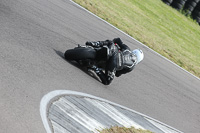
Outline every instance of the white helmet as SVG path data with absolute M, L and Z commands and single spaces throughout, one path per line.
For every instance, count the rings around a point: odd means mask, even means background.
M 137 64 L 143 60 L 144 56 L 143 51 L 140 49 L 136 49 L 131 52 L 136 56 L 137 59 L 136 64 Z

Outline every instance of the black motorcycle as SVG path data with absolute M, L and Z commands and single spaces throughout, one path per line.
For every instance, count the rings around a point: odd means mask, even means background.
M 82 66 L 89 68 L 93 66 L 98 66 L 96 67 L 103 69 L 101 70 L 105 70 L 106 61 L 108 60 L 110 54 L 115 51 L 117 50 L 117 51 L 119 50 L 119 46 L 116 44 L 114 44 L 110 46 L 111 47 L 105 46 L 96 48 L 91 46 L 83 45 L 79 45 L 73 49 L 66 50 L 65 54 L 64 55 L 65 59 L 71 61 L 75 61 L 79 63 Z

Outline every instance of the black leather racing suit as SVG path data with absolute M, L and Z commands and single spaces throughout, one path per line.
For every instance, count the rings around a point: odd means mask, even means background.
M 89 45 L 97 48 L 99 47 L 103 47 L 101 48 L 107 47 L 106 49 L 106 51 L 108 47 L 108 51 L 104 52 L 104 53 L 102 52 L 103 50 L 101 52 L 97 52 L 97 58 L 105 58 L 105 54 L 108 54 L 106 55 L 107 59 L 106 64 L 105 73 L 100 69 L 96 67 L 93 67 L 93 69 L 99 77 L 104 85 L 109 85 L 114 78 L 114 76 L 118 77 L 133 70 L 136 61 L 136 57 L 132 52 L 128 46 L 124 44 L 123 43 L 120 38 L 116 38 L 111 41 L 111 40 L 102 41 L 94 42 L 86 42 L 86 45 Z

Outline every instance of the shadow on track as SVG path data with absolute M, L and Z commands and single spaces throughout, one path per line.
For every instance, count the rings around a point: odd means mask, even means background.
M 78 68 L 84 72 L 88 75 L 92 77 L 98 81 L 101 82 L 98 77 L 95 73 L 95 72 L 88 70 L 87 68 L 80 65 L 75 61 L 69 61 L 65 59 L 64 54 L 63 52 L 53 49 L 58 56 L 59 56 L 70 64 Z

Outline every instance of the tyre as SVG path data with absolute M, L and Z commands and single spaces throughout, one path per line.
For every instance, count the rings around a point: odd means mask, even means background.
M 200 17 L 200 9 L 199 11 L 197 10 L 192 13 L 193 15 L 191 16 L 197 17 L 195 16 Z
M 198 2 L 196 2 L 192 1 L 188 4 L 194 7 L 196 7 L 196 6 Z
M 184 6 L 178 3 L 175 4 L 171 5 L 172 7 L 178 10 L 182 10 L 180 9 Z
M 190 0 L 186 1 L 186 2 L 183 9 L 184 11 L 189 12 L 191 13 L 194 9 L 196 7 L 197 3 L 195 0 Z
M 193 18 L 199 23 L 200 23 L 200 17 L 195 17 L 197 18 Z
M 192 12 L 192 16 L 193 18 L 200 17 L 200 1 L 196 6 Z
M 197 3 L 200 1 L 200 0 L 192 0 Z
M 194 10 L 195 11 L 196 10 L 200 10 L 200 0 L 195 7 Z
M 95 59 L 96 55 L 96 51 L 94 49 L 90 48 L 86 48 L 80 47 L 81 48 L 77 47 L 79 48 L 71 49 L 67 50 L 64 55 L 65 57 L 65 59 L 70 60 L 80 60 L 91 59 Z
M 174 0 L 162 0 L 165 4 L 170 5 L 173 1 Z
M 184 11 L 188 11 L 192 12 L 194 10 L 194 6 L 190 5 L 185 5 L 184 7 Z
M 187 0 L 174 0 L 171 4 L 172 7 L 178 10 L 181 10 L 183 7 L 186 1 Z

